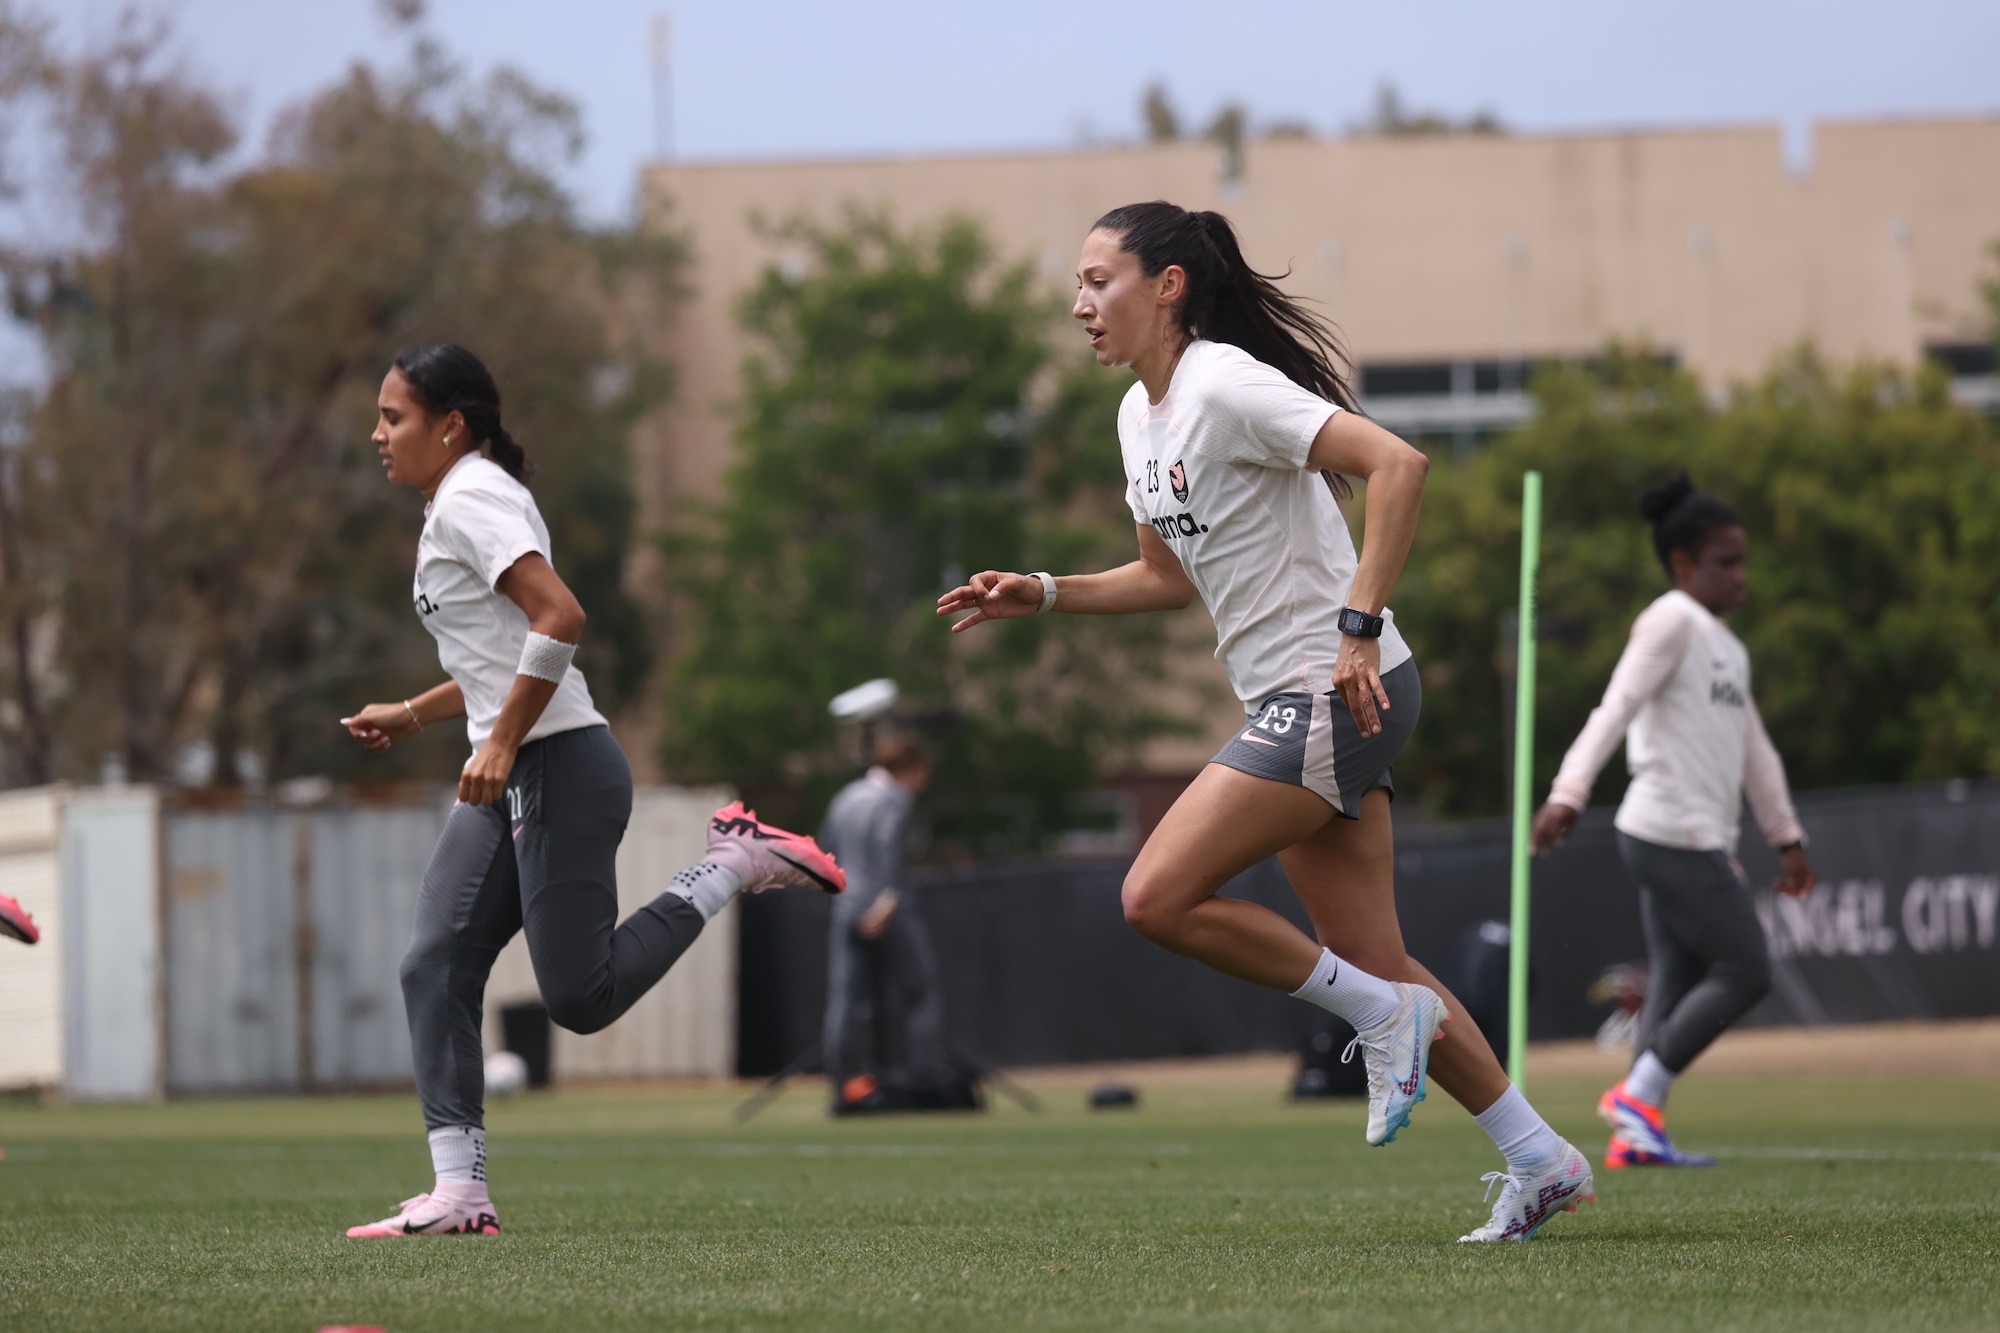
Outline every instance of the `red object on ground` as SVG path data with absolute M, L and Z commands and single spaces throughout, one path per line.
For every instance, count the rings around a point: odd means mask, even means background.
M 40 933 L 29 913 L 12 897 L 0 895 L 0 934 L 5 934 L 30 945 L 39 942 Z

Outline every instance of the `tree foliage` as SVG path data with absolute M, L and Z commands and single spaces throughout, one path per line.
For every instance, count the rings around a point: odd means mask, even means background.
M 1141 116 L 1148 141 L 1155 143 L 1169 143 L 1177 141 L 1181 136 L 1180 119 L 1163 83 L 1156 81 L 1148 85 L 1142 97 Z
M 239 154 L 237 124 L 209 84 L 167 60 L 168 33 L 128 18 L 105 44 L 68 58 L 40 51 L 48 119 L 62 135 L 52 206 L 77 219 L 68 241 L 9 263 L 11 305 L 42 345 L 49 375 L 17 414 L 4 473 L 9 627 L 3 738 L 16 780 L 84 774 L 112 752 L 135 780 L 161 776 L 188 742 L 206 737 L 227 782 L 242 751 L 258 755 L 270 773 L 345 772 L 359 759 L 332 721 L 366 697 L 399 697 L 437 678 L 434 650 L 407 610 L 421 499 L 384 484 L 369 438 L 376 386 L 398 347 L 420 341 L 462 341 L 489 360 L 506 395 L 510 429 L 529 446 L 560 566 L 592 616 L 582 660 L 599 695 L 614 705 L 645 672 L 649 637 L 620 583 L 635 518 L 625 459 L 627 429 L 665 386 L 639 338 L 617 335 L 624 303 L 670 294 L 681 257 L 674 242 L 587 229 L 549 172 L 581 144 L 575 109 L 508 72 L 469 81 L 418 30 L 400 67 L 362 66 L 284 117 L 261 154 Z M 436 744 L 401 748 L 390 769 L 450 771 L 461 756 Z
M 1462 134 L 1495 135 L 1506 133 L 1506 129 L 1495 113 L 1484 108 L 1459 121 L 1437 110 L 1408 108 L 1395 84 L 1386 81 L 1378 85 L 1373 110 L 1368 118 L 1352 127 L 1353 132 L 1391 137 L 1415 137 Z
M 1602 368 L 1551 368 L 1536 379 L 1537 418 L 1469 459 L 1434 461 L 1419 542 L 1397 596 L 1398 614 L 1426 680 L 1425 718 L 1402 772 L 1415 792 L 1446 814 L 1497 813 L 1505 796 L 1501 626 L 1516 597 L 1521 474 L 1539 468 L 1545 484 L 1536 780 L 1538 797 L 1603 689 L 1637 612 L 1669 586 L 1634 505 L 1638 491 L 1676 467 L 1739 507 L 1750 531 L 1750 600 L 1730 621 L 1750 650 L 1759 705 L 1796 786 L 1814 787 L 1970 776 L 2000 771 L 2000 444 L 1990 422 L 1951 403 L 1943 375 L 1869 365 L 1839 372 L 1802 350 L 1714 407 L 1689 374 L 1616 350 Z M 1597 799 L 1613 798 L 1624 782 L 1622 769 L 1600 779 Z
M 895 677 L 914 714 L 942 723 L 940 777 L 929 807 L 936 837 L 982 852 L 1032 846 L 1071 820 L 1073 795 L 1090 789 L 1101 766 L 1167 726 L 1147 702 L 1147 682 L 1158 679 L 1162 625 L 1051 615 L 954 637 L 933 611 L 936 595 L 978 569 L 1080 568 L 1131 559 L 1133 537 L 1114 432 L 1116 403 L 1130 378 L 1063 364 L 1050 349 L 1056 310 L 1036 293 L 1026 267 L 1000 268 L 980 229 L 964 221 L 905 235 L 880 216 L 852 215 L 835 228 L 795 221 L 772 238 L 811 256 L 809 265 L 771 266 L 743 298 L 740 315 L 759 347 L 745 364 L 735 463 L 722 501 L 677 545 L 686 612 L 666 706 L 665 761 L 679 775 L 719 778 L 806 813 L 854 764 L 825 708 L 833 694 L 873 677 Z

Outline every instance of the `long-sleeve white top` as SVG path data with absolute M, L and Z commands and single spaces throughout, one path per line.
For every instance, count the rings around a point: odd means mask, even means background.
M 1745 793 L 1769 845 L 1780 847 L 1803 840 L 1781 760 L 1766 733 L 1751 694 L 1748 650 L 1720 619 L 1686 593 L 1674 589 L 1660 597 L 1638 617 L 1603 698 L 1568 751 L 1548 800 L 1581 811 L 1599 772 L 1623 738 L 1632 779 L 1613 825 L 1630 836 L 1665 846 L 1734 852 L 1738 842 L 1741 804 Z

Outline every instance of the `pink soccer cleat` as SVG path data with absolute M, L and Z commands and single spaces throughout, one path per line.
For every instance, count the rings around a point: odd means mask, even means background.
M 12 897 L 0 895 L 0 934 L 5 934 L 32 946 L 40 940 L 40 932 L 29 913 Z
M 352 1227 L 345 1232 L 347 1238 L 377 1238 L 431 1235 L 499 1235 L 500 1228 L 493 1206 L 483 1186 L 478 1186 L 475 1191 L 463 1191 L 462 1197 L 444 1197 L 435 1193 L 423 1193 L 402 1202 L 396 1215 L 379 1222 Z
M 840 894 L 846 886 L 846 876 L 834 859 L 811 838 L 764 823 L 737 801 L 714 812 L 709 830 L 706 860 L 737 873 L 743 892 L 753 893 L 777 886 L 815 887 L 829 894 Z

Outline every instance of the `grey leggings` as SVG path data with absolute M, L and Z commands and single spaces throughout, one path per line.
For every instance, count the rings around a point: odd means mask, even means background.
M 516 932 L 524 930 L 539 987 L 553 1022 L 576 1032 L 594 1032 L 610 1024 L 661 978 L 699 934 L 705 921 L 680 894 L 667 892 L 618 925 L 615 859 L 632 806 L 632 779 L 624 754 L 605 726 L 596 726 L 553 734 L 522 747 L 499 806 L 454 806 L 428 865 L 418 899 L 414 937 L 400 971 L 426 1128 L 483 1124 L 484 1063 L 481 1042 L 482 996 L 493 961 Z
M 942 998 L 930 938 L 906 894 L 879 938 L 864 940 L 853 926 L 836 923 L 830 939 L 828 1003 L 824 1021 L 822 1048 L 825 1070 L 837 1087 L 849 1077 L 879 1066 L 870 1056 L 879 1019 L 885 1019 L 892 1050 L 880 1053 L 881 1058 L 925 1077 L 941 1074 L 947 1062 L 943 1036 Z
M 1642 922 L 1648 946 L 1651 977 L 1640 1019 L 1635 1055 L 1650 1050 L 1669 1070 L 1679 1074 L 1725 1030 L 1767 994 L 1771 984 L 1771 966 L 1765 938 L 1740 869 L 1726 853 L 1666 847 L 1619 833 L 1616 839 L 1622 859 L 1641 884 Z

